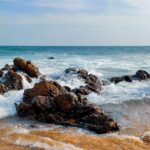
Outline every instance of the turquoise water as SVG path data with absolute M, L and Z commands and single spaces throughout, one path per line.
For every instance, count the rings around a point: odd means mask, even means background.
M 95 47 L 58 47 L 54 46 L 50 47 L 46 46 L 44 47 L 28 46 L 24 47 L 20 46 L 19 47 L 13 46 L 14 47 L 10 46 L 9 47 L 5 46 L 1 46 L 0 49 L 0 66 L 1 66 L 9 62 L 10 64 L 14 57 L 22 57 L 28 59 L 29 59 L 35 62 L 41 67 L 43 72 L 45 73 L 45 71 L 49 68 L 53 68 L 55 72 L 56 71 L 62 70 L 68 67 L 76 67 L 83 68 L 96 72 L 97 74 L 105 76 L 107 78 L 113 76 L 125 74 L 131 74 L 135 73 L 136 70 L 140 69 L 144 69 L 150 72 L 150 66 L 149 68 L 150 58 L 150 47 Z M 47 58 L 51 56 L 54 56 L 56 59 L 52 61 L 48 60 Z M 45 69 L 42 67 L 44 65 Z

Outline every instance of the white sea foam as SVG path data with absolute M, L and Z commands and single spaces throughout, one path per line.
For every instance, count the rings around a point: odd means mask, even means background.
M 19 138 L 14 142 L 13 143 L 17 145 L 26 146 L 27 146 L 31 148 L 44 148 L 46 150 L 83 150 L 81 149 L 76 147 L 70 144 L 62 143 L 64 142 L 55 141 L 49 138 L 45 137 L 37 137 L 39 138 L 35 140 L 37 141 L 30 139 L 31 140 L 27 140 L 20 138 Z
M 104 89 L 98 94 L 92 93 L 87 96 L 89 102 L 97 104 L 105 104 L 110 103 L 117 104 L 121 103 L 125 101 L 134 100 L 138 100 L 146 98 L 150 98 L 150 89 L 149 84 L 150 86 L 150 81 L 144 81 L 138 82 L 140 81 L 135 81 L 132 83 L 122 82 L 116 85 L 115 84 L 111 84 L 102 88 Z
M 28 88 L 31 88 L 33 86 L 33 82 L 32 84 L 28 83 L 23 75 L 21 75 L 23 79 L 23 87 L 25 88 L 22 90 L 17 91 L 15 90 L 7 92 L 3 95 L 0 95 L 0 119 L 10 116 L 12 116 L 16 114 L 16 112 L 15 103 L 19 103 L 21 102 L 23 97 L 24 89 Z

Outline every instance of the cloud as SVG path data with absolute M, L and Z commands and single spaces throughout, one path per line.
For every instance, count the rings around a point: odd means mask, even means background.
M 34 9 L 32 10 L 34 13 L 35 9 L 37 12 L 37 9 L 49 12 L 56 12 L 58 13 L 65 12 L 63 13 L 67 12 L 86 13 L 106 13 L 104 14 L 111 13 L 109 14 L 114 13 L 145 13 L 150 12 L 150 0 L 0 0 L 0 3 L 4 3 L 9 4 L 9 6 L 14 4 L 16 6 L 21 7 L 24 9 L 28 9 L 28 7 L 32 7 Z

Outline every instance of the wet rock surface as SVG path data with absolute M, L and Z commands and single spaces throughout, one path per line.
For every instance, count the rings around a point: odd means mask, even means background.
M 53 123 L 62 125 L 79 127 L 83 128 L 88 129 L 97 133 L 105 133 L 119 130 L 119 128 L 116 122 L 106 113 L 100 108 L 93 105 L 88 104 L 87 99 L 82 97 L 81 95 L 76 95 L 75 93 L 69 92 L 63 87 L 58 84 L 58 83 L 51 81 L 43 81 L 39 83 L 36 83 L 34 87 L 30 89 L 25 90 L 24 94 L 23 101 L 20 105 L 17 106 L 17 112 L 19 116 L 24 117 L 29 117 L 34 118 L 39 121 L 42 122 Z
M 128 75 L 120 77 L 114 77 L 110 79 L 110 81 L 116 84 L 123 81 L 127 82 L 131 82 L 135 80 L 141 81 L 142 80 L 146 80 L 150 79 L 150 74 L 147 72 L 143 70 L 138 70 L 135 75 Z
M 23 59 L 19 58 L 16 58 L 12 61 L 14 62 L 14 66 L 20 70 L 25 72 L 26 73 L 31 77 L 38 77 L 40 73 L 39 74 L 39 69 L 32 63 L 30 62 L 32 61 L 27 61 Z
M 108 80 L 102 80 L 98 79 L 98 77 L 96 75 L 90 74 L 85 70 L 81 69 L 77 70 L 79 69 L 73 68 L 69 68 L 65 70 L 65 73 L 70 74 L 75 74 L 79 77 L 78 78 L 82 79 L 85 83 L 87 85 L 83 86 L 82 86 L 78 88 L 72 89 L 72 93 L 73 92 L 76 94 L 88 95 L 89 94 L 92 92 L 98 93 L 102 90 L 102 86 L 106 86 L 106 85 L 110 84 Z
M 0 84 L 0 94 L 3 94 L 8 91 L 13 90 L 19 90 L 23 89 L 22 77 L 18 74 L 12 70 L 9 70 L 7 74 L 5 74 L 5 75 L 2 82 Z

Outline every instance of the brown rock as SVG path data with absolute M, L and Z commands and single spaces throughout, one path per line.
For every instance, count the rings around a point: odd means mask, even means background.
M 57 97 L 56 96 L 54 100 L 59 109 L 63 112 L 67 113 L 68 112 L 69 113 L 73 107 L 77 107 L 77 106 L 81 105 L 79 101 L 78 100 L 77 96 L 75 94 L 71 93 L 68 93 L 59 95 Z
M 8 90 L 4 84 L 0 84 L 0 93 L 1 95 L 8 91 Z
M 29 76 L 34 77 L 38 77 L 39 73 L 39 71 L 37 67 L 29 61 L 27 61 L 23 59 L 19 58 L 15 58 L 14 61 L 13 60 L 15 66 L 19 69 L 23 71 L 29 75 Z
M 46 80 L 39 83 L 36 83 L 32 89 L 29 89 L 25 90 L 24 94 L 24 98 L 23 98 L 25 102 L 30 102 L 30 100 L 36 96 L 43 96 L 52 97 L 52 98 L 57 96 L 65 92 L 67 92 L 66 90 L 57 83 L 52 81 L 46 81 Z
M 82 69 L 82 70 L 77 71 L 77 75 L 78 74 L 80 78 L 87 79 L 88 73 L 87 71 Z
M 23 117 L 34 117 L 34 112 L 31 105 L 26 103 L 22 103 L 18 106 L 16 103 L 16 108 L 18 116 Z
M 37 96 L 33 98 L 31 103 L 33 108 L 34 112 L 38 114 L 41 113 L 50 113 L 55 107 L 54 103 L 52 99 L 49 99 L 49 97 L 43 96 Z
M 19 90 L 23 89 L 22 77 L 18 74 L 13 71 L 14 70 L 9 70 L 7 74 L 6 73 L 5 82 L 3 83 L 7 88 L 9 90 Z

